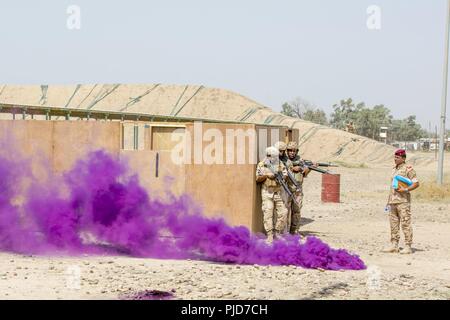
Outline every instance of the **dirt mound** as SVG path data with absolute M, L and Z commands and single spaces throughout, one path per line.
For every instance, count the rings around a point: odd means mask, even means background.
M 158 115 L 165 115 L 236 121 L 263 124 L 280 124 L 299 129 L 300 135 L 299 141 L 301 154 L 307 159 L 339 161 L 343 166 L 356 167 L 391 165 L 394 148 L 370 139 L 280 114 L 248 98 L 230 91 L 226 90 L 195 85 L 184 85 L 141 84 L 137 85 L 119 84 L 94 84 L 90 85 L 50 85 L 18 86 L 6 85 L 0 86 L 0 103 L 9 104 L 100 110 L 117 111 L 128 113 L 144 113 Z M 418 165 L 427 165 L 433 162 L 432 158 L 413 156 L 409 160 Z

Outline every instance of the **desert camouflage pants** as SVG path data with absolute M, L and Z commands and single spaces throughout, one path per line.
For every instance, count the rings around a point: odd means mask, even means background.
M 282 233 L 285 231 L 287 223 L 287 216 L 288 212 L 285 204 L 282 198 L 280 191 L 275 192 L 271 192 L 262 188 L 261 195 L 262 193 L 262 204 L 263 218 L 264 228 L 266 232 L 270 232 L 277 231 L 278 233 Z
M 298 202 L 299 206 L 291 199 L 289 200 L 288 209 L 288 223 L 287 228 L 288 232 L 292 234 L 296 234 L 298 233 L 300 228 L 301 212 L 303 197 L 303 193 L 301 192 L 293 192 L 296 200 Z
M 402 203 L 400 204 L 390 204 L 390 212 L 389 219 L 390 217 L 391 237 L 391 242 L 395 242 L 398 243 L 400 239 L 400 225 L 404 234 L 405 240 L 405 245 L 412 245 L 413 233 L 412 229 L 411 218 L 410 203 Z

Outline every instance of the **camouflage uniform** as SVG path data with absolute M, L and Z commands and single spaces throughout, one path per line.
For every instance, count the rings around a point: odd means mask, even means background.
M 281 141 L 278 142 L 274 144 L 276 145 L 274 145 L 279 151 L 280 152 L 279 159 L 281 161 L 285 164 L 287 162 L 288 158 L 287 153 L 286 155 L 287 146 L 285 142 Z
M 354 127 L 353 123 L 348 123 L 346 126 L 346 131 L 350 133 L 353 133 L 353 135 L 356 131 Z
M 300 188 L 297 189 L 296 185 L 289 180 L 288 181 L 288 185 L 290 190 L 294 196 L 296 200 L 299 205 L 297 205 L 293 199 L 288 199 L 288 232 L 292 234 L 296 234 L 299 232 L 301 216 L 301 211 L 303 200 L 303 183 L 304 177 L 302 172 L 293 172 L 292 169 L 293 167 L 302 165 L 302 161 L 301 157 L 297 155 L 293 160 L 289 159 L 286 163 L 287 168 L 292 174 Z
M 262 207 L 264 224 L 264 228 L 269 238 L 277 235 L 283 233 L 286 228 L 287 218 L 287 210 L 284 199 L 286 198 L 282 187 L 274 180 L 267 178 L 262 184 L 261 190 L 262 200 Z M 259 177 L 271 172 L 266 163 L 266 159 L 258 163 L 256 172 L 256 176 Z M 281 161 L 279 162 L 273 167 L 283 174 L 283 178 L 287 176 L 286 168 Z
M 409 192 L 399 193 L 392 186 L 392 181 L 395 176 L 398 175 L 411 179 L 413 183 L 418 181 L 415 171 L 412 166 L 403 163 L 397 166 L 394 166 L 392 173 L 390 192 L 388 203 L 390 207 L 390 215 L 389 213 L 391 232 L 391 242 L 398 245 L 400 238 L 400 224 L 403 231 L 405 239 L 405 243 L 407 246 L 411 246 L 413 238 L 413 234 L 411 222 L 411 196 Z

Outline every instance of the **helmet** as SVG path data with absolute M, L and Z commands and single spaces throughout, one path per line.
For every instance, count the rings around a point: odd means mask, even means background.
M 271 156 L 273 158 L 277 158 L 279 155 L 279 150 L 276 148 L 272 146 L 267 148 L 266 149 L 266 155 Z
M 278 149 L 280 151 L 285 151 L 287 147 L 286 145 L 287 144 L 281 141 L 280 141 L 276 143 L 275 143 L 274 147 Z
M 287 145 L 287 149 L 290 150 L 298 150 L 298 146 L 296 142 L 294 141 L 290 141 Z

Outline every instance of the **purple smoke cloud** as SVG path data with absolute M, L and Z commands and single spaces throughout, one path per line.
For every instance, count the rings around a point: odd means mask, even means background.
M 308 268 L 321 268 L 331 270 L 347 269 L 358 270 L 366 268 L 363 261 L 345 250 L 332 249 L 318 238 L 310 237 L 300 241 L 299 236 L 289 236 L 270 245 L 266 244 L 262 235 L 254 235 L 244 226 L 235 227 L 228 225 L 223 218 L 208 218 L 202 215 L 202 211 L 187 194 L 176 198 L 173 194 L 168 200 L 153 199 L 140 184 L 137 176 L 128 174 L 127 165 L 103 151 L 89 153 L 85 160 L 79 160 L 72 169 L 61 176 L 51 176 L 44 182 L 32 177 L 30 161 L 8 155 L 0 155 L 0 251 L 30 254 L 60 254 L 75 255 L 84 253 L 95 254 L 122 254 L 137 257 L 184 259 L 199 259 L 227 263 L 273 265 L 293 265 Z

